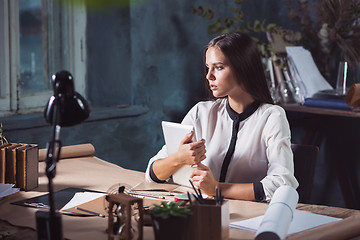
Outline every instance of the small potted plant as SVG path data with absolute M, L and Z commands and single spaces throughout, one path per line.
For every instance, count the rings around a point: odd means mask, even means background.
M 170 239 L 175 240 L 186 240 L 188 228 L 189 218 L 191 214 L 191 210 L 181 201 L 177 203 L 173 201 L 169 203 L 163 202 L 159 205 L 155 205 L 149 212 L 151 216 L 154 231 L 155 239 L 158 240 L 166 240 Z

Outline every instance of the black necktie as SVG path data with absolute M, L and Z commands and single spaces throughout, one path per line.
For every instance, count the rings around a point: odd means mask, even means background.
M 259 107 L 260 103 L 256 101 L 254 101 L 249 107 L 245 109 L 245 111 L 239 114 L 234 111 L 230 106 L 228 102 L 226 108 L 229 115 L 233 121 L 232 131 L 232 135 L 229 147 L 224 159 L 221 170 L 220 175 L 219 181 L 224 183 L 226 176 L 226 175 L 231 158 L 234 152 L 237 138 L 237 134 L 239 129 L 239 126 L 240 122 L 244 120 L 254 113 L 257 109 Z

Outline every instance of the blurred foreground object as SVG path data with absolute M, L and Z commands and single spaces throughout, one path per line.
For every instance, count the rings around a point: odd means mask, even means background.
M 360 105 L 360 83 L 356 83 L 358 84 L 352 84 L 346 95 L 346 104 L 347 104 L 352 107 L 359 107 Z

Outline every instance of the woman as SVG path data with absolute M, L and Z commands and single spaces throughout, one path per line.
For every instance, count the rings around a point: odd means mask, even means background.
M 206 84 L 212 93 L 214 100 L 199 102 L 190 110 L 183 120 L 183 124 L 194 126 L 195 135 L 201 141 L 191 142 L 192 132 L 184 138 L 177 152 L 168 156 L 164 146 L 157 155 L 150 159 L 146 173 L 147 181 L 165 182 L 178 168 L 186 164 L 194 166 L 191 179 L 195 185 L 208 195 L 214 195 L 216 187 L 220 188 L 224 197 L 243 200 L 269 201 L 277 188 L 283 185 L 289 185 L 296 188 L 298 183 L 294 176 L 293 157 L 291 147 L 289 125 L 284 110 L 280 107 L 273 104 L 266 81 L 260 55 L 255 42 L 249 37 L 242 33 L 231 33 L 215 37 L 207 46 L 204 55 Z

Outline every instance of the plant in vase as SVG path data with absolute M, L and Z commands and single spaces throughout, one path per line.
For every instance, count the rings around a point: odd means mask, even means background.
M 185 205 L 183 201 L 177 203 L 173 201 L 169 203 L 163 202 L 159 205 L 155 205 L 149 212 L 151 216 L 154 231 L 155 239 L 158 240 L 164 240 L 168 239 L 177 240 L 185 240 L 187 236 L 188 224 L 189 217 L 191 214 L 191 210 Z

